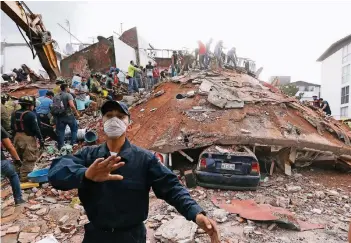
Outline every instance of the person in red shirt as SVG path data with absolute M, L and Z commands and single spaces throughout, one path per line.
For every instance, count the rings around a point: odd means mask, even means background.
M 202 69 L 206 68 L 205 63 L 206 47 L 201 41 L 198 41 L 199 49 L 199 59 L 200 69 Z
M 158 83 L 160 77 L 160 73 L 159 69 L 157 65 L 157 63 L 155 63 L 154 66 L 153 71 L 154 85 Z

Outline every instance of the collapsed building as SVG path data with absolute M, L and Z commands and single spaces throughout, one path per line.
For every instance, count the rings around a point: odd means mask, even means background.
M 268 171 L 272 169 L 275 165 L 281 168 L 287 175 L 291 174 L 291 166 L 307 166 L 314 162 L 331 161 L 344 168 L 351 169 L 351 132 L 348 126 L 330 117 L 325 116 L 323 112 L 313 106 L 303 105 L 297 99 L 284 95 L 279 89 L 257 79 L 253 75 L 249 75 L 242 70 L 236 71 L 227 70 L 220 73 L 209 71 L 191 71 L 185 75 L 172 78 L 171 81 L 162 83 L 155 88 L 154 93 L 135 103 L 130 109 L 133 122 L 133 128 L 128 135 L 131 141 L 137 145 L 162 154 L 167 158 L 169 166 L 177 167 L 175 163 L 182 161 L 197 163 L 198 157 L 203 150 L 213 145 L 232 145 L 236 146 L 245 145 L 256 155 L 261 162 L 268 163 Z

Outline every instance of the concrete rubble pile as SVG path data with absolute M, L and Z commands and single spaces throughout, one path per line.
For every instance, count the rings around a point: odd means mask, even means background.
M 350 185 L 343 185 L 339 188 L 330 188 L 314 182 L 301 174 L 295 172 L 292 177 L 274 176 L 258 190 L 253 192 L 244 192 L 213 190 L 198 188 L 189 190 L 193 198 L 197 200 L 207 213 L 211 217 L 216 221 L 221 234 L 221 242 L 270 242 L 279 243 L 284 242 L 288 243 L 297 242 L 343 242 L 347 240 L 348 223 L 351 216 L 350 200 Z M 147 230 L 153 232 L 155 238 L 161 242 L 196 242 L 201 243 L 210 242 L 202 230 L 192 223 L 179 216 L 174 208 L 161 201 L 157 201 L 155 205 L 151 202 L 150 215 L 146 222 Z M 265 210 L 255 211 L 253 206 L 276 208 L 274 214 L 270 216 Z M 238 208 L 240 213 L 232 212 L 234 207 Z M 234 202 L 242 202 L 235 206 Z M 222 200 L 221 204 L 217 203 Z M 289 214 L 283 213 L 288 211 Z
M 248 145 L 252 150 L 264 148 L 277 158 L 277 165 L 290 174 L 291 165 L 302 166 L 310 165 L 310 161 L 332 161 L 339 164 L 348 170 L 351 168 L 351 132 L 348 126 L 326 116 L 320 111 L 311 106 L 302 105 L 297 99 L 285 95 L 276 88 L 245 73 L 227 70 L 220 73 L 209 71 L 191 71 L 185 75 L 172 78 L 171 81 L 159 84 L 150 95 L 132 105 L 131 111 L 134 127 L 128 136 L 137 145 L 162 153 L 172 153 L 178 150 L 207 147 L 214 144 L 221 145 Z
M 1 194 L 2 202 L 1 206 L 2 210 L 2 216 L 1 237 L 2 242 L 15 242 L 28 243 L 37 242 L 43 239 L 55 239 L 59 242 L 82 242 L 82 237 L 83 225 L 89 222 L 77 196 L 77 190 L 72 190 L 67 192 L 54 189 L 47 183 L 24 190 L 23 197 L 27 202 L 26 206 L 14 207 L 11 189 L 8 183 L 2 184 L 2 192 Z M 54 241 L 43 241 L 42 243 L 56 242 Z

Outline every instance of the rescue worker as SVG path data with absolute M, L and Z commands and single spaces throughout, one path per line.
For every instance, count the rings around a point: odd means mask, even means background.
M 82 77 L 81 83 L 76 86 L 75 91 L 76 97 L 75 99 L 77 106 L 78 111 L 83 111 L 91 107 L 92 111 L 96 111 L 96 109 L 97 103 L 92 101 L 88 96 L 89 94 L 89 90 L 87 84 L 86 86 L 87 80 L 85 77 Z
M 324 112 L 328 115 L 330 116 L 331 114 L 331 110 L 328 102 L 323 100 L 323 98 L 319 98 L 320 103 L 320 107 L 322 110 Z
M 171 62 L 172 60 L 171 67 L 172 73 L 171 75 L 172 77 L 177 76 L 178 64 L 178 56 L 177 51 L 173 51 L 173 53 L 171 57 Z
M 13 165 L 10 160 L 7 160 L 2 148 L 1 149 L 1 175 L 3 175 L 9 179 L 12 190 L 15 203 L 16 206 L 25 203 L 25 202 L 22 197 L 22 195 L 19 178 Z M 1 125 L 1 143 L 7 150 L 11 155 L 14 160 L 14 164 L 20 167 L 22 163 L 19 156 L 12 143 L 10 139 L 10 135 L 6 132 L 4 128 Z
M 223 46 L 223 42 L 221 39 L 216 45 L 214 50 L 214 54 L 217 60 L 217 66 L 220 68 L 222 68 L 222 54 Z
M 154 64 L 153 73 L 154 85 L 156 85 L 159 81 L 160 77 L 160 73 L 159 69 L 157 65 L 157 63 Z
M 6 107 L 6 103 L 9 99 L 9 97 L 8 95 L 4 93 L 5 94 L 1 94 L 1 125 L 6 131 L 10 131 L 11 129 L 10 123 L 11 117 L 10 110 Z
M 64 144 L 65 132 L 67 124 L 70 128 L 71 132 L 71 144 L 73 147 L 77 146 L 77 140 L 78 124 L 76 118 L 81 117 L 74 103 L 74 99 L 70 92 L 70 90 L 67 84 L 61 84 L 60 89 L 61 89 L 61 93 L 54 97 L 53 106 L 57 106 L 60 105 L 64 111 L 61 115 L 56 115 L 55 120 L 56 118 L 56 128 L 58 136 L 57 142 L 58 144 L 58 149 L 61 149 Z M 52 113 L 55 107 L 52 107 Z M 56 104 L 56 102 L 59 103 L 60 104 Z M 74 113 L 76 116 L 75 118 Z
M 37 100 L 41 103 L 40 104 L 36 106 L 36 111 L 39 125 L 43 138 L 49 137 L 55 141 L 57 140 L 57 135 L 55 131 L 54 132 L 54 127 L 52 126 L 50 121 L 51 119 L 50 108 L 53 102 L 54 93 L 51 91 L 47 91 L 46 95 L 41 97 L 40 96 Z
M 211 37 L 210 40 L 206 43 L 206 47 L 205 62 L 205 66 L 208 67 L 210 63 L 210 51 L 211 45 L 213 41 L 213 40 Z
M 199 39 L 198 43 L 199 47 L 199 59 L 200 69 L 206 69 L 207 67 L 205 59 L 206 55 L 206 47 Z
M 102 88 L 100 82 L 102 76 L 100 73 L 96 73 L 95 72 L 94 77 L 91 81 L 90 90 L 90 94 L 93 99 L 94 97 L 94 99 L 96 103 L 96 107 L 99 109 L 102 105 L 104 98 L 103 100 L 102 93 Z
M 40 143 L 40 148 L 44 150 L 44 142 L 37 120 L 37 115 L 33 112 L 35 105 L 35 99 L 30 96 L 24 96 L 19 99 L 19 103 L 22 108 L 14 112 L 11 117 L 11 128 L 13 132 L 14 138 L 14 144 L 19 156 L 23 163 L 21 167 L 19 168 L 20 172 L 20 181 L 27 181 L 27 175 L 34 169 L 35 163 L 39 156 L 39 151 L 37 147 L 37 143 L 36 138 L 38 138 Z
M 128 89 L 128 93 L 133 94 L 131 93 L 137 92 L 138 94 L 139 90 L 139 89 L 137 81 L 135 78 L 135 72 L 141 72 L 141 70 L 140 69 L 135 67 L 134 64 L 133 60 L 131 60 L 128 69 L 128 74 L 127 78 L 129 81 Z
M 230 65 L 231 61 L 232 62 L 235 69 L 237 67 L 237 63 L 236 48 L 234 47 L 230 49 L 227 53 L 227 65 Z
M 149 192 L 151 187 L 157 197 L 164 200 L 176 208 L 187 220 L 195 222 L 210 235 L 212 242 L 220 242 L 217 229 L 215 223 L 207 217 L 204 211 L 191 197 L 186 189 L 181 185 L 177 176 L 161 163 L 151 152 L 131 144 L 126 137 L 126 131 L 131 128 L 130 123 L 130 114 L 126 105 L 116 101 L 106 101 L 100 110 L 103 116 L 103 126 L 107 139 L 106 143 L 96 146 L 87 146 L 74 155 L 67 155 L 53 160 L 48 176 L 50 182 L 55 189 L 66 190 L 78 188 L 79 197 L 84 207 L 90 222 L 85 225 L 85 232 L 83 243 L 112 243 L 117 242 L 130 243 L 135 242 L 146 243 L 146 229 L 143 222 L 147 219 L 149 202 Z
M 53 92 L 55 96 L 56 95 L 60 93 L 61 92 L 60 85 L 66 82 L 65 81 L 62 77 L 61 77 L 57 78 L 57 79 L 55 84 L 57 85 L 53 88 Z

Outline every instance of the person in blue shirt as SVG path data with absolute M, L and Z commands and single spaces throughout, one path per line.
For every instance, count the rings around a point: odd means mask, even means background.
M 74 155 L 67 155 L 54 159 L 48 174 L 49 181 L 54 188 L 61 190 L 70 190 L 78 187 L 78 194 L 90 222 L 85 225 L 85 232 L 83 243 L 113 243 L 117 242 L 130 243 L 135 242 L 146 243 L 146 230 L 143 221 L 147 220 L 149 204 L 149 192 L 152 187 L 156 196 L 173 206 L 188 220 L 196 222 L 211 238 L 212 242 L 219 243 L 219 235 L 215 223 L 207 217 L 204 211 L 191 197 L 189 193 L 181 184 L 177 176 L 166 167 L 149 151 L 131 144 L 126 137 L 126 132 L 130 125 L 130 115 L 127 107 L 124 103 L 116 101 L 106 101 L 100 109 L 103 116 L 103 128 L 107 138 L 107 142 L 97 146 L 91 146 L 85 147 Z
M 46 96 L 42 96 L 37 99 L 40 103 L 36 108 L 36 112 L 39 125 L 42 134 L 44 139 L 47 137 L 49 137 L 54 140 L 56 141 L 57 139 L 57 135 L 55 131 L 54 132 L 54 128 L 50 123 L 51 114 L 50 113 L 50 106 L 52 105 L 53 101 L 54 93 L 51 91 L 47 91 Z

